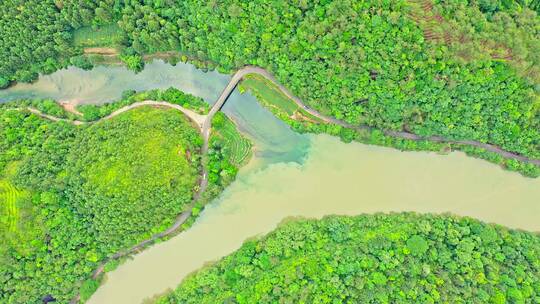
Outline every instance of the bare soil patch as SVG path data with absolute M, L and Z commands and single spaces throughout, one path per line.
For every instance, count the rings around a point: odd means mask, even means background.
M 114 48 L 102 47 L 92 47 L 90 48 L 85 48 L 84 51 L 85 54 L 96 54 L 106 56 L 114 56 L 118 55 L 118 50 Z

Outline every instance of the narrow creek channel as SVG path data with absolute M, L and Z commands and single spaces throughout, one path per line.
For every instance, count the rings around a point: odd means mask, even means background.
M 354 143 L 344 144 L 337 139 L 326 135 L 301 135 L 293 132 L 284 124 L 259 105 L 253 96 L 235 93 L 223 110 L 235 120 L 241 129 L 255 143 L 255 155 L 248 165 L 241 170 L 236 181 L 217 199 L 204 210 L 192 228 L 168 241 L 149 248 L 107 275 L 106 283 L 100 288 L 88 303 L 102 304 L 141 303 L 144 299 L 174 287 L 187 275 L 210 261 L 214 261 L 238 248 L 244 240 L 270 231 L 285 218 L 293 216 L 320 217 L 330 214 L 354 214 L 380 212 L 409 211 L 441 213 L 445 212 L 474 217 L 485 221 L 533 231 L 540 231 L 540 179 L 525 178 L 515 173 L 505 171 L 487 162 L 467 157 L 461 153 L 446 155 L 421 152 L 401 152 L 397 150 Z M 180 64 L 175 67 L 158 61 L 147 65 L 145 71 L 136 75 L 121 67 L 101 67 L 88 72 L 73 68 L 43 77 L 34 85 L 20 85 L 0 92 L 0 101 L 30 96 L 99 103 L 117 98 L 124 89 L 142 90 L 174 86 L 213 102 L 227 83 L 229 76 L 214 72 L 204 73 L 187 64 Z

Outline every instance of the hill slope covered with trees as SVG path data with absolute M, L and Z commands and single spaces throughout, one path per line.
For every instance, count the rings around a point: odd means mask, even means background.
M 169 228 L 179 214 L 190 209 L 200 184 L 203 158 L 200 152 L 203 140 L 197 129 L 181 112 L 167 108 L 143 107 L 130 110 L 113 118 L 85 125 L 75 126 L 67 121 L 51 122 L 24 109 L 28 106 L 39 105 L 45 113 L 73 119 L 72 113 L 65 113 L 59 105 L 51 101 L 18 101 L 0 105 L 0 303 L 42 303 L 43 299 L 54 299 L 65 304 L 80 291 L 84 301 L 100 283 L 90 279 L 92 272 L 107 258 Z M 235 178 L 238 168 L 249 156 L 250 145 L 225 117 L 221 117 L 221 123 L 216 125 L 207 159 L 210 175 L 209 185 L 195 207 L 199 210 Z M 200 104 L 199 99 L 174 89 L 163 91 L 152 91 L 127 95 L 119 104 L 124 105 L 152 97 L 158 100 L 169 99 L 195 106 Z M 83 108 L 88 117 L 100 117 L 117 108 L 114 103 L 98 107 Z
M 86 280 L 100 261 L 119 250 L 131 246 L 158 231 L 163 231 L 192 199 L 197 182 L 200 163 L 199 151 L 202 141 L 197 130 L 191 128 L 187 119 L 177 112 L 148 108 L 142 108 L 125 113 L 116 119 L 78 128 L 64 122 L 52 123 L 25 112 L 4 110 L 0 114 L 2 155 L 8 155 L 8 168 L 16 163 L 17 169 L 1 176 L 18 190 L 28 193 L 12 205 L 15 210 L 14 225 L 8 226 L 2 225 L 2 238 L 0 268 L 0 303 L 37 303 L 48 294 L 62 302 L 67 302 L 73 295 L 81 281 Z
M 386 215 L 381 214 L 350 217 L 332 216 L 319 220 L 297 220 L 284 224 L 268 235 L 260 239 L 248 241 L 237 251 L 211 266 L 206 267 L 187 278 L 175 291 L 157 300 L 158 304 L 192 303 L 499 303 L 537 303 L 540 299 L 540 235 L 507 229 L 499 226 L 488 225 L 472 219 L 447 216 L 421 215 L 402 213 Z

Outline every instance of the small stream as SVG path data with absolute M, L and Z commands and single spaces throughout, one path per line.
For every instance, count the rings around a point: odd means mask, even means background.
M 330 214 L 354 214 L 380 212 L 409 211 L 441 213 L 450 212 L 504 225 L 534 231 L 540 231 L 540 179 L 525 178 L 516 173 L 508 172 L 488 162 L 468 157 L 461 153 L 446 155 L 423 152 L 402 152 L 392 149 L 355 143 L 347 144 L 327 135 L 299 135 L 257 103 L 255 98 L 248 94 L 240 95 L 236 90 L 224 108 L 225 113 L 234 119 L 242 131 L 255 143 L 255 154 L 248 165 L 241 169 L 237 179 L 224 193 L 204 210 L 192 228 L 168 241 L 151 247 L 107 275 L 107 281 L 88 302 L 95 304 L 141 303 L 144 299 L 174 287 L 187 275 L 210 261 L 214 261 L 238 248 L 245 239 L 271 231 L 280 222 L 289 216 L 320 217 Z M 231 77 L 214 72 L 205 73 L 188 64 L 179 64 L 174 67 L 160 61 L 148 64 L 143 72 L 135 74 L 122 67 L 100 67 L 90 71 L 71 68 L 43 77 L 33 85 L 22 84 L 0 92 L 0 101 L 27 97 L 53 98 L 66 101 L 73 100 L 83 103 L 101 103 L 117 99 L 125 89 L 143 90 L 173 86 L 203 98 L 212 104 Z

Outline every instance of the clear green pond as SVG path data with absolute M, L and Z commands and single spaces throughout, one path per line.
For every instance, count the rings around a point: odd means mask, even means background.
M 122 303 L 136 303 L 175 286 L 190 272 L 237 249 L 245 239 L 268 232 L 284 219 L 291 216 L 320 217 L 330 214 L 353 214 L 380 212 L 409 211 L 442 213 L 447 212 L 474 217 L 485 221 L 533 231 L 540 231 L 540 179 L 524 178 L 518 174 L 505 171 L 487 162 L 467 157 L 460 152 L 447 155 L 419 152 L 406 152 L 355 143 L 345 144 L 334 138 L 324 135 L 302 135 L 294 133 L 283 123 L 275 118 L 249 95 L 241 95 L 236 92 L 224 110 L 254 142 L 256 151 L 250 163 L 240 171 L 238 178 L 221 196 L 205 209 L 193 227 L 169 241 L 154 246 L 125 263 L 108 275 L 107 281 L 88 302 L 93 304 Z M 19 85 L 0 93 L 0 101 L 24 96 L 34 96 L 99 103 L 116 98 L 126 89 L 142 90 L 174 86 L 214 102 L 230 77 L 213 72 L 204 73 L 182 63 L 174 67 L 158 61 L 148 65 L 144 72 L 136 75 L 120 67 L 101 67 L 88 72 L 73 68 L 43 77 L 37 83 L 30 85 Z

